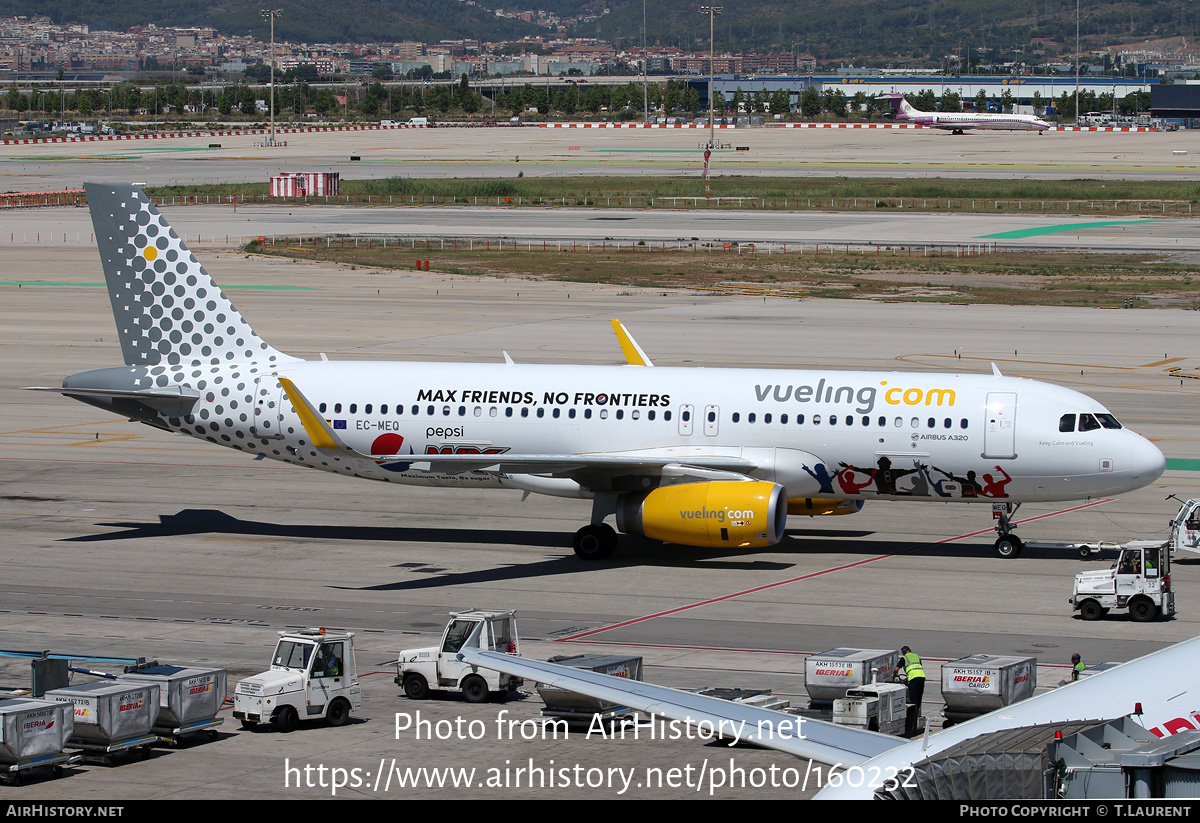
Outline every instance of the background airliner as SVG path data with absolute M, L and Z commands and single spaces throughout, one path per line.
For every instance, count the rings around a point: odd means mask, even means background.
M 901 93 L 886 95 L 892 104 L 896 120 L 911 122 L 920 125 L 947 130 L 955 134 L 961 134 L 968 129 L 1013 130 L 1036 130 L 1040 134 L 1046 130 L 1053 128 L 1051 124 L 1033 115 L 972 112 L 922 112 L 913 107 Z
M 575 533 L 574 549 L 583 559 L 606 557 L 618 544 L 609 516 L 622 532 L 689 546 L 747 548 L 773 545 L 783 537 L 787 514 L 836 515 L 856 513 L 867 500 L 1001 503 L 997 553 L 1012 557 L 1021 551 L 1009 517 L 1022 502 L 1074 500 L 1127 492 L 1153 482 L 1165 468 L 1162 452 L 1084 394 L 1040 382 L 993 375 L 655 367 L 626 336 L 621 342 L 634 366 L 475 364 L 307 361 L 279 352 L 260 339 L 146 197 L 131 185 L 87 184 L 87 193 L 125 365 L 69 375 L 55 391 L 152 426 L 253 454 L 326 471 L 397 484 L 515 490 L 593 500 L 592 521 Z

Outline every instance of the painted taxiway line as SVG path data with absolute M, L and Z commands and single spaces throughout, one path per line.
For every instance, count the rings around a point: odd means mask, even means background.
M 553 642 L 573 642 L 598 634 L 713 604 L 855 568 L 880 561 L 889 559 L 934 546 L 947 544 L 989 533 L 994 530 L 989 528 L 971 532 L 929 543 L 925 543 L 900 551 L 884 554 L 771 583 L 696 602 L 579 633 L 556 638 Z M 1019 525 L 1112 502 L 1114 498 L 1105 498 L 1016 521 Z

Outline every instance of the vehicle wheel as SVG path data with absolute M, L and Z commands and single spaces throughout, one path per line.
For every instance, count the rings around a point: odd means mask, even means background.
M 246 730 L 250 730 L 255 729 L 259 725 L 258 721 L 246 719 L 240 721 L 242 729 Z
M 1157 615 L 1157 608 L 1149 598 L 1140 597 L 1135 599 L 1130 603 L 1129 610 L 1131 618 L 1137 622 L 1149 622 L 1155 619 Z
M 1089 599 L 1081 603 L 1079 609 L 1082 619 L 1089 621 L 1098 620 L 1104 615 L 1105 611 L 1096 600 Z
M 1017 537 L 1011 534 L 1003 536 L 996 540 L 994 545 L 996 556 L 1005 559 L 1015 558 L 1019 556 L 1023 548 L 1023 542 Z
M 430 698 L 430 691 L 427 681 L 421 674 L 411 674 L 404 675 L 403 684 L 403 688 L 407 698 L 417 700 L 422 700 Z
M 488 700 L 489 692 L 485 680 L 478 675 L 470 675 L 462 681 L 462 692 L 465 700 L 469 703 L 482 703 Z
M 617 546 L 618 539 L 615 531 L 609 525 L 601 523 L 583 527 L 575 533 L 573 544 L 573 548 L 576 555 L 580 558 L 586 560 L 599 560 L 611 555 Z
M 1079 549 L 1079 555 L 1081 560 L 1086 560 L 1090 559 L 1092 551 L 1090 547 L 1085 546 Z
M 345 700 L 340 698 L 334 700 L 330 706 L 326 716 L 326 721 L 330 727 L 339 727 L 345 725 L 349 719 L 350 713 L 350 704 Z
M 282 733 L 291 733 L 298 727 L 299 719 L 296 710 L 290 706 L 282 706 L 277 712 L 274 719 L 274 723 L 277 729 Z

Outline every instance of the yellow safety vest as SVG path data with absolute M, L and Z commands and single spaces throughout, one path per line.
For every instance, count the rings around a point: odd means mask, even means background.
M 901 656 L 907 680 L 918 678 L 925 678 L 925 673 L 919 656 L 916 653 L 910 652 Z

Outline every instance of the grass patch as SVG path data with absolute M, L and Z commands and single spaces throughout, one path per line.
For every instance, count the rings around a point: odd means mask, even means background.
M 545 251 L 418 249 L 415 254 L 430 261 L 431 271 L 472 276 L 502 276 L 661 289 L 692 289 L 713 293 L 737 293 L 786 296 L 822 296 L 850 298 L 1059 306 L 1164 306 L 1200 308 L 1200 284 L 1195 268 L 1155 258 L 1094 254 L 1031 253 L 1002 253 L 971 257 L 907 257 L 895 250 L 869 255 L 852 252 L 770 254 L 718 249 L 686 251 L 643 247 L 626 251 Z M 276 246 L 253 244 L 246 250 L 294 258 L 399 270 L 414 270 L 414 250 L 400 246 L 294 248 L 280 242 Z

